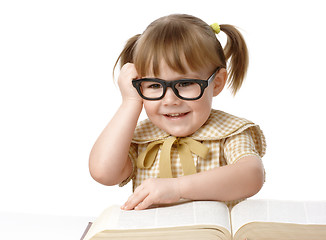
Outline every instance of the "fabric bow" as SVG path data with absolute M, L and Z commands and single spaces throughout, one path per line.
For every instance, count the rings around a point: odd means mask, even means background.
M 147 146 L 146 150 L 139 155 L 137 161 L 137 168 L 150 168 L 154 162 L 160 147 L 162 145 L 160 158 L 159 165 L 159 178 L 172 178 L 171 159 L 171 149 L 174 143 L 177 145 L 177 149 L 180 157 L 180 160 L 184 175 L 188 175 L 196 173 L 196 168 L 192 156 L 192 152 L 200 157 L 205 159 L 208 153 L 209 148 L 203 144 L 189 137 L 179 138 L 172 136 L 164 140 L 158 140 L 151 143 Z

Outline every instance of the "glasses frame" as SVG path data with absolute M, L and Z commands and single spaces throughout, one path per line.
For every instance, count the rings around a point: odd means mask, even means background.
M 203 95 L 205 90 L 210 83 L 214 80 L 215 76 L 221 68 L 219 66 L 207 80 L 193 79 L 182 79 L 170 81 L 166 81 L 158 78 L 146 78 L 136 79 L 132 80 L 132 84 L 136 89 L 138 93 L 143 99 L 153 101 L 162 99 L 165 95 L 168 87 L 170 87 L 173 91 L 175 95 L 179 98 L 183 100 L 196 100 L 200 99 Z M 175 87 L 178 83 L 182 83 L 183 82 L 191 82 L 199 84 L 200 88 L 201 88 L 201 92 L 199 96 L 195 98 L 188 98 L 180 96 L 178 91 L 176 87 Z M 156 98 L 149 98 L 143 95 L 141 91 L 141 83 L 144 82 L 155 82 L 161 84 L 163 87 L 163 92 L 161 96 Z

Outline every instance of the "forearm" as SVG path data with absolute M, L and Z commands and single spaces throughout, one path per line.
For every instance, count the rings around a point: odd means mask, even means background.
M 184 176 L 177 179 L 179 186 L 181 197 L 186 199 L 199 200 L 206 200 L 229 201 L 250 197 L 258 192 L 262 187 L 264 180 L 264 169 L 261 160 L 257 157 L 249 156 L 241 159 L 234 164 L 228 165 L 192 175 Z
M 121 105 L 116 113 L 109 123 L 102 132 L 96 141 L 90 153 L 89 164 L 90 173 L 95 180 L 106 185 L 114 185 L 125 179 L 131 171 L 131 164 L 128 160 L 128 154 L 135 127 L 136 127 L 137 123 L 142 107 L 142 103 L 135 101 L 124 101 Z

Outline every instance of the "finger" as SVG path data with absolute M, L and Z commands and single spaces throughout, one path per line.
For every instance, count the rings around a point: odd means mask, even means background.
M 141 184 L 140 186 L 139 186 L 134 190 L 133 194 L 130 195 L 127 200 L 121 207 L 121 209 L 126 209 L 129 204 L 129 202 L 133 199 L 135 194 L 139 194 L 140 191 L 144 189 L 143 188 Z
M 154 201 L 150 194 L 148 195 L 147 196 L 147 197 L 135 207 L 135 210 L 143 210 L 151 206 L 154 202 Z
M 125 204 L 124 208 L 125 210 L 129 210 L 133 209 L 138 205 L 147 197 L 149 193 L 146 191 L 142 191 L 135 194 L 135 193 L 129 198 Z

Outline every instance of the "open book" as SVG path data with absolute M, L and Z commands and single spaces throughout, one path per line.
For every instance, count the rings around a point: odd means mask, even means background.
M 224 240 L 263 240 L 326 240 L 326 201 L 305 202 L 268 200 L 246 200 L 234 206 L 230 213 L 228 208 L 224 203 L 213 201 L 196 201 L 180 203 L 172 205 L 167 205 L 151 209 L 135 211 L 136 210 L 128 211 L 120 210 L 120 206 L 113 206 L 106 209 L 94 222 L 85 236 L 84 240 L 127 239 L 137 240 L 144 239 L 153 239 L 157 240 L 172 239 L 196 240 L 200 239 L 215 240 L 219 239 Z

